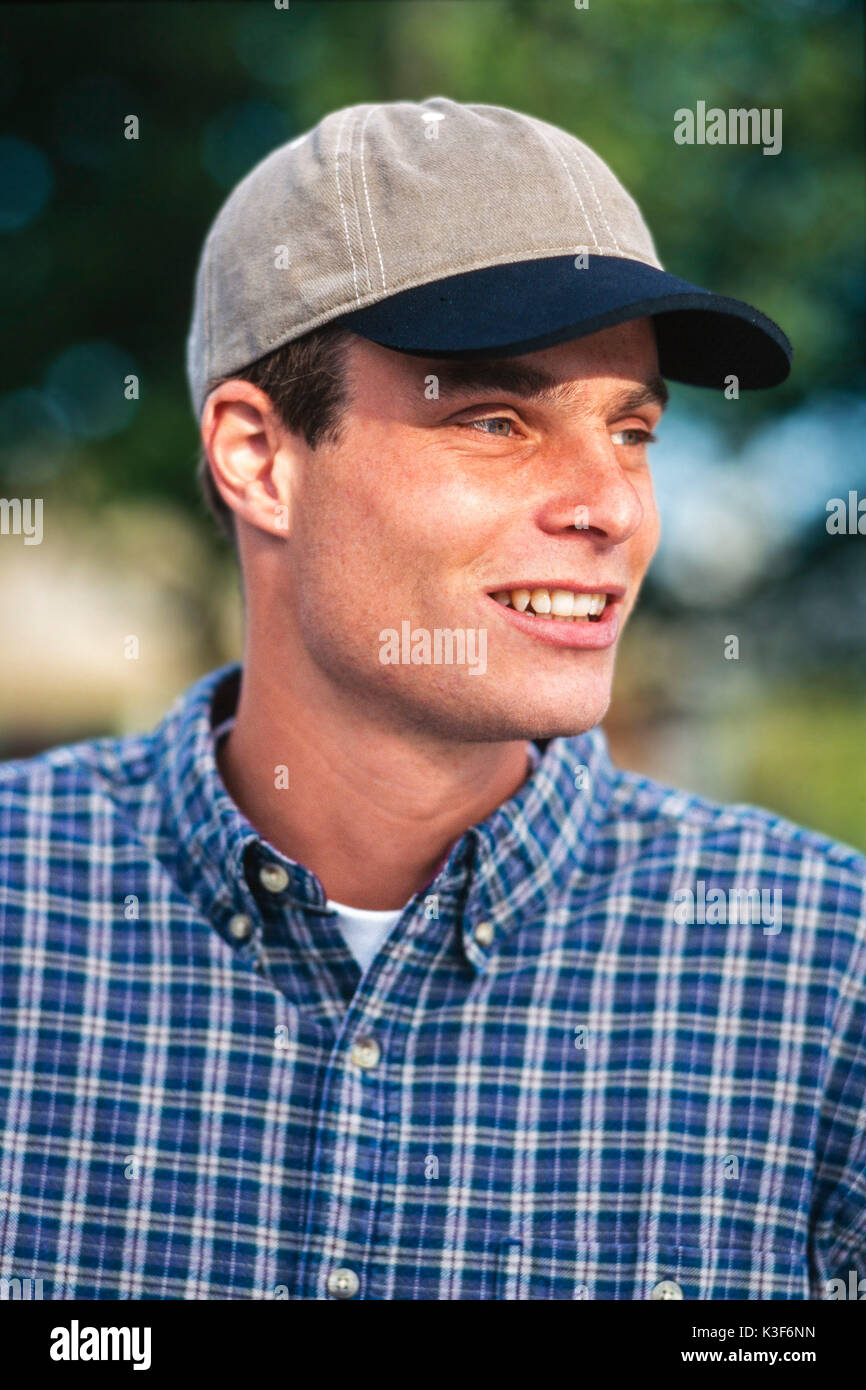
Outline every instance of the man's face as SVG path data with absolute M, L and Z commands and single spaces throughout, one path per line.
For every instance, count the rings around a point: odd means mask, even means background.
M 609 702 L 617 641 L 657 545 L 659 530 L 646 447 L 665 403 L 651 322 L 644 319 L 520 357 L 475 362 L 411 357 L 354 337 L 347 359 L 351 397 L 339 442 L 300 453 L 293 480 L 290 530 L 280 563 L 285 565 L 285 611 L 271 616 L 295 648 L 301 644 L 320 674 L 387 727 L 417 730 L 455 741 L 496 741 L 575 734 L 600 721 Z M 435 630 L 474 630 L 465 664 L 445 664 L 446 644 L 436 664 Z M 588 602 L 554 594 L 604 595 L 604 612 L 597 619 L 534 615 L 532 607 L 582 610 Z M 426 656 L 420 631 L 429 633 L 428 662 L 403 664 L 402 653 Z M 383 633 L 390 628 L 403 639 L 405 622 L 412 637 L 399 651 Z

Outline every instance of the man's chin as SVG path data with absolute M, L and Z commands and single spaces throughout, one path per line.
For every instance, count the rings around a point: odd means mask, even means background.
M 574 737 L 587 732 L 599 724 L 607 712 L 607 703 L 596 711 L 588 712 L 578 715 L 572 714 L 544 720 L 525 720 L 521 722 L 520 732 L 512 736 L 534 741 L 542 739 L 565 738 Z
M 547 706 L 541 701 L 526 704 L 521 708 L 462 711 L 459 720 L 449 720 L 451 737 L 456 741 L 469 742 L 500 743 L 570 737 L 585 733 L 599 724 L 606 714 L 610 701 L 609 694 L 606 698 L 563 707 L 558 701 L 555 707 Z
M 546 680 L 541 673 L 530 681 L 518 679 L 495 680 L 491 672 L 474 680 L 471 675 L 440 672 L 437 686 L 425 680 L 422 687 L 409 679 L 409 672 L 400 668 L 401 680 L 386 689 L 368 690 L 364 706 L 367 717 L 376 718 L 383 728 L 449 744 L 472 743 L 500 743 L 577 736 L 595 727 L 604 718 L 610 703 L 612 683 L 609 672 L 597 673 L 594 679 L 565 683 Z
M 491 738 L 536 740 L 578 736 L 597 726 L 605 717 L 611 701 L 611 682 L 607 679 L 600 679 L 589 683 L 577 691 L 545 691 L 543 687 L 527 693 L 525 699 L 510 701 L 508 707 L 489 711 L 488 720 Z M 493 732 L 498 726 L 499 734 Z

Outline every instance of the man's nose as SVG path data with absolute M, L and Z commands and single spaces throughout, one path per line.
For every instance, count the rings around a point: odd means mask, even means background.
M 547 476 L 546 496 L 540 503 L 538 522 L 547 532 L 556 533 L 572 528 L 592 534 L 612 544 L 619 544 L 629 539 L 639 528 L 645 516 L 644 502 L 609 438 L 584 445 L 573 445 L 566 454 L 560 454 Z

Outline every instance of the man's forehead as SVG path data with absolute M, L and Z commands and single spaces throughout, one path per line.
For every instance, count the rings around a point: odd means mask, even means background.
M 389 388 L 401 394 L 423 388 L 425 400 L 455 399 L 473 393 L 501 393 L 540 403 L 588 405 L 599 401 L 598 381 L 603 380 L 602 397 L 626 399 L 631 406 L 655 404 L 664 409 L 668 399 L 668 391 L 659 373 L 652 321 L 644 318 L 545 349 L 512 356 L 454 355 L 443 357 L 401 352 L 352 335 L 356 385 L 372 384 L 367 370 L 378 361 L 383 369 L 383 380 L 390 378 Z M 428 390 L 430 377 L 435 377 L 435 395 Z
M 668 391 L 654 364 L 645 372 L 624 372 L 620 378 L 613 371 L 576 373 L 565 365 L 558 371 L 539 364 L 507 358 L 439 359 L 423 359 L 424 373 L 436 375 L 438 399 L 461 396 L 473 392 L 501 392 L 529 400 L 543 402 L 584 402 L 592 391 L 591 383 L 601 377 L 606 381 L 605 395 L 627 395 L 635 404 L 655 403 L 664 408 L 668 399 Z

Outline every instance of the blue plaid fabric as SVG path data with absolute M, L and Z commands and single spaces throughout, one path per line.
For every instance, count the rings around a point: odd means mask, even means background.
M 828 1297 L 828 1281 L 866 1275 L 866 945 L 863 860 L 852 851 L 749 807 L 719 807 L 613 768 L 600 732 L 548 742 L 516 796 L 462 836 L 433 882 L 411 901 L 363 979 L 341 938 L 317 878 L 264 841 L 231 801 L 217 774 L 214 729 L 234 712 L 239 672 L 231 666 L 200 680 L 151 735 L 66 746 L 0 769 L 2 1005 L 0 1012 L 0 1275 L 43 1280 L 45 1298 L 652 1299 L 799 1299 Z M 731 894 L 763 892 L 781 911 L 731 920 Z

